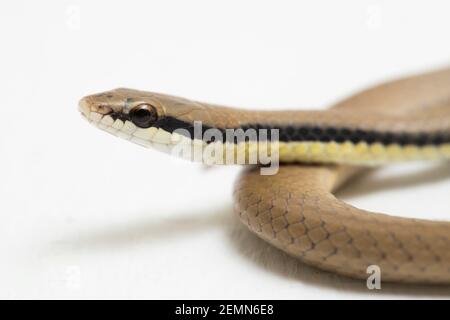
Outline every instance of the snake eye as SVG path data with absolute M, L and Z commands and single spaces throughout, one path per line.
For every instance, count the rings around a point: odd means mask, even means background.
M 147 104 L 142 104 L 137 106 L 130 111 L 130 117 L 132 122 L 137 126 L 141 128 L 149 128 L 153 123 L 157 121 L 158 117 L 156 108 L 154 106 Z

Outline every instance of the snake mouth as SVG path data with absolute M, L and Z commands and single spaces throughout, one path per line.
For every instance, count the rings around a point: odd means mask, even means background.
M 161 128 L 154 127 L 144 128 L 140 128 L 133 123 L 128 115 L 115 112 L 111 108 L 96 106 L 93 104 L 89 97 L 84 97 L 79 101 L 78 108 L 83 118 L 96 127 L 113 135 L 118 137 L 148 148 L 153 148 L 168 153 L 170 152 L 173 146 L 183 140 L 184 143 L 191 143 L 190 139 L 184 137 L 167 131 Z

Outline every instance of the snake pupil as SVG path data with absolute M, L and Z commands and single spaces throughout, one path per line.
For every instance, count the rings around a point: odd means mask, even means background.
M 130 113 L 131 121 L 137 126 L 141 128 L 149 128 L 157 119 L 158 118 L 156 108 L 148 104 L 142 104 L 133 109 Z

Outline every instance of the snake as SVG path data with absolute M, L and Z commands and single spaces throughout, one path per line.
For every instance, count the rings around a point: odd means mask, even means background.
M 95 126 L 109 133 L 137 144 L 191 160 L 216 164 L 239 164 L 244 165 L 233 190 L 234 210 L 242 223 L 259 237 L 308 265 L 356 279 L 367 279 L 369 266 L 378 266 L 383 281 L 392 282 L 428 284 L 450 284 L 450 222 L 407 218 L 359 209 L 337 198 L 336 191 L 358 173 L 369 167 L 416 161 L 447 161 L 450 157 L 450 67 L 421 73 L 409 75 L 372 86 L 338 102 L 326 109 L 301 110 L 258 110 L 230 107 L 196 101 L 165 94 L 123 88 L 87 95 L 80 100 L 78 107 L 83 117 Z M 195 157 L 195 152 L 183 154 L 179 146 L 208 150 L 210 157 Z M 269 156 L 269 160 L 278 163 L 277 170 L 269 174 L 262 172 L 269 164 L 261 151 Z

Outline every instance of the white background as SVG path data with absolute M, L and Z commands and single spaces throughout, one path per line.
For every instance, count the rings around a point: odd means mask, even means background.
M 84 95 L 121 86 L 173 94 L 198 100 L 252 108 L 325 108 L 340 99 L 367 86 L 401 75 L 447 65 L 450 57 L 449 26 L 449 1 L 183 1 L 30 1 L 4 1 L 0 6 L 0 157 L 0 298 L 343 298 L 444 297 L 450 292 L 446 288 L 414 287 L 384 284 L 380 292 L 367 291 L 364 282 L 351 280 L 312 269 L 285 255 L 251 234 L 233 215 L 231 194 L 238 167 L 205 168 L 116 139 L 90 126 L 77 114 L 77 101 Z M 346 201 L 364 208 L 398 215 L 444 219 L 449 212 L 450 165 L 439 165 L 393 167 L 365 176 L 340 194 Z

